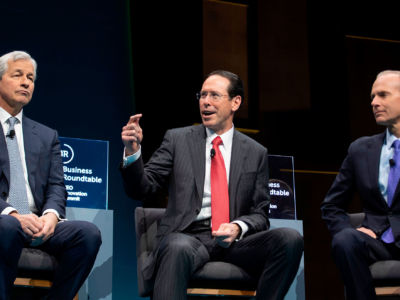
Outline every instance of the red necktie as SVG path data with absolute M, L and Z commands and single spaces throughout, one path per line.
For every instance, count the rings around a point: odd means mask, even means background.
M 222 139 L 218 136 L 212 141 L 214 153 L 211 160 L 211 201 L 212 223 L 212 231 L 218 230 L 222 223 L 229 223 L 229 199 L 227 179 L 226 171 L 224 161 L 221 153 L 219 149 L 219 145 L 222 144 Z

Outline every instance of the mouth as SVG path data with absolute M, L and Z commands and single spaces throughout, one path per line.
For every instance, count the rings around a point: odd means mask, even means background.
M 27 91 L 24 90 L 20 90 L 16 92 L 16 93 L 26 97 L 29 97 L 30 93 Z
M 216 113 L 214 111 L 204 110 L 205 111 L 201 111 L 203 112 L 201 113 L 203 117 L 208 117 Z

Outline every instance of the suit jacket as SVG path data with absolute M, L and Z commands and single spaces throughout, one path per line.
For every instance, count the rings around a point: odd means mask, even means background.
M 321 206 L 323 219 L 326 221 L 328 228 L 333 235 L 345 228 L 351 227 L 346 209 L 353 196 L 354 192 L 358 190 L 362 203 L 366 217 L 361 225 L 375 232 L 378 237 L 391 225 L 397 246 L 400 246 L 400 194 L 399 185 L 397 186 L 391 207 L 388 206 L 386 201 L 382 195 L 378 185 L 380 158 L 382 146 L 385 138 L 385 132 L 380 134 L 369 137 L 363 137 L 358 139 L 351 144 L 349 148 L 348 153 L 334 182 L 327 194 Z
M 160 147 L 152 156 L 147 164 L 143 164 L 142 157 L 126 168 L 121 169 L 124 181 L 125 190 L 133 199 L 145 199 L 148 195 L 156 192 L 161 188 L 168 188 L 169 194 L 166 212 L 158 227 L 157 237 L 158 241 L 164 236 L 172 232 L 181 232 L 193 222 L 201 209 L 204 189 L 206 149 L 206 131 L 203 125 L 168 130 Z M 268 180 L 268 160 L 267 149 L 250 138 L 235 130 L 233 137 L 229 181 L 230 220 L 241 220 L 249 226 L 248 234 L 268 229 L 270 224 L 267 215 L 269 205 Z
M 22 124 L 24 141 L 25 157 L 28 175 L 28 179 L 36 207 L 40 214 L 47 209 L 55 209 L 59 214 L 61 218 L 65 218 L 65 209 L 67 194 L 64 183 L 64 179 L 60 149 L 60 145 L 56 131 L 47 127 L 24 116 L 23 117 Z M 7 146 L 2 127 L 0 125 L 0 211 L 4 210 L 6 207 L 10 206 L 6 201 L 8 196 L 10 177 L 10 169 Z

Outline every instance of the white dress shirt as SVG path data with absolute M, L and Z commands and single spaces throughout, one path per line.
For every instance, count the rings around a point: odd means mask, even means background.
M 205 176 L 203 196 L 202 203 L 202 208 L 196 219 L 197 220 L 201 220 L 206 219 L 211 217 L 211 173 L 211 156 L 212 142 L 218 135 L 211 130 L 206 127 L 206 135 L 207 133 L 206 144 L 205 159 L 206 163 L 205 170 Z M 231 129 L 220 136 L 222 140 L 222 144 L 219 145 L 219 149 L 223 157 L 226 171 L 228 186 L 229 184 L 229 174 L 231 155 L 233 132 L 233 126 Z

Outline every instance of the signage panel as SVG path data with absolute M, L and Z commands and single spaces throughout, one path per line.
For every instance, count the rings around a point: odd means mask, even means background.
M 297 219 L 296 210 L 295 182 L 294 175 L 294 158 L 291 156 L 269 155 L 269 169 L 270 173 L 269 186 L 269 191 L 271 200 L 270 204 L 269 215 L 270 218 L 285 219 Z
M 61 148 L 61 154 L 63 162 L 64 180 L 68 194 L 67 202 L 67 206 L 72 207 L 107 209 L 108 203 L 108 160 L 109 146 L 108 141 L 91 140 L 75 138 L 59 137 Z

